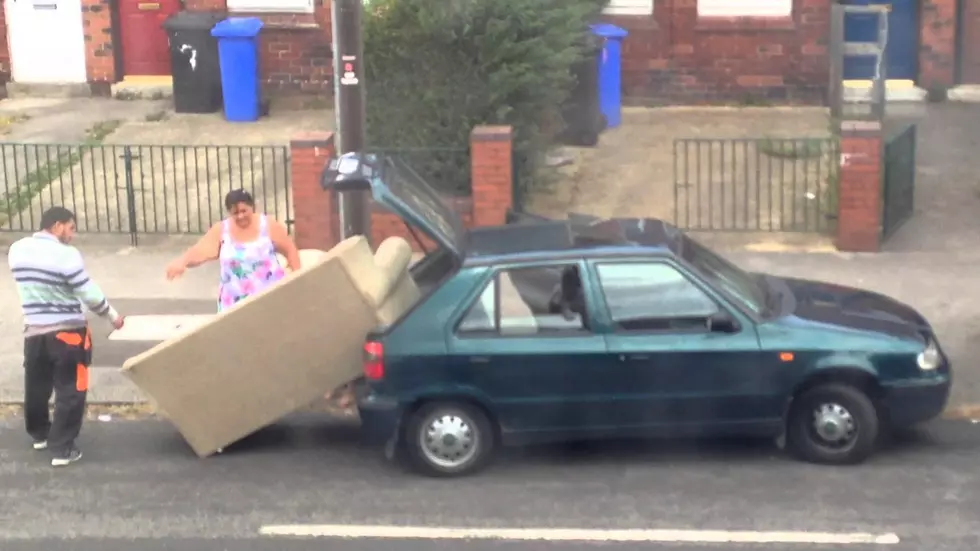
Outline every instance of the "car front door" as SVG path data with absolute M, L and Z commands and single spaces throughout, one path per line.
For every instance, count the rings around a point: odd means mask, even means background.
M 775 391 L 777 383 L 765 367 L 756 330 L 751 318 L 731 305 L 709 287 L 667 258 L 661 260 L 623 261 L 599 261 L 589 264 L 596 280 L 597 300 L 603 303 L 601 324 L 608 324 L 609 376 L 620 383 L 618 398 L 611 404 L 631 426 L 641 428 L 696 431 L 700 428 L 744 425 L 779 418 L 781 404 Z
M 580 261 L 497 269 L 481 288 L 461 306 L 447 339 L 447 346 L 455 369 L 459 370 L 458 380 L 492 403 L 499 422 L 508 435 L 543 439 L 603 425 L 601 397 L 609 392 L 603 366 L 607 355 L 605 338 L 594 332 L 590 322 L 592 306 L 584 297 L 576 307 L 562 308 L 556 303 L 557 291 L 563 283 L 580 281 L 586 265 Z

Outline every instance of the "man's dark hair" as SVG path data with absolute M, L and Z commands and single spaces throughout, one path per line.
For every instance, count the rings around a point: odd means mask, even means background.
M 233 207 L 239 203 L 244 203 L 249 206 L 255 208 L 255 202 L 253 197 L 250 193 L 243 189 L 236 189 L 227 193 L 224 200 L 225 209 L 230 211 Z
M 55 206 L 50 208 L 43 212 L 40 223 L 41 230 L 51 230 L 56 224 L 63 223 L 68 223 L 75 220 L 75 214 L 67 208 L 59 206 Z

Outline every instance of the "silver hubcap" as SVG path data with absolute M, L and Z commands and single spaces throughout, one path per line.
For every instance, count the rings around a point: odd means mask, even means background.
M 428 418 L 419 436 L 421 449 L 427 460 L 440 467 L 450 469 L 458 468 L 471 460 L 476 454 L 478 450 L 478 440 L 477 429 L 471 419 L 457 412 L 441 411 Z
M 827 443 L 837 445 L 846 445 L 854 439 L 857 429 L 854 419 L 848 410 L 836 403 L 830 403 L 819 406 L 814 412 L 813 426 L 817 435 Z

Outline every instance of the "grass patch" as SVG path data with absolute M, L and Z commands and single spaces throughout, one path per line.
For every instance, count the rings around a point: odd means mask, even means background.
M 60 178 L 81 161 L 85 147 L 99 145 L 120 126 L 121 121 L 111 120 L 97 123 L 87 130 L 85 140 L 78 146 L 54 146 L 57 152 L 54 156 L 48 155 L 41 166 L 41 159 L 36 159 L 37 168 L 23 177 L 16 185 L 13 191 L 0 199 L 0 225 L 5 225 L 11 217 L 29 207 L 34 198 L 49 185 Z M 37 144 L 35 151 L 46 150 L 45 144 Z M 26 147 L 27 144 L 19 144 Z
M 158 122 L 166 120 L 169 118 L 169 112 L 166 110 L 161 110 L 156 112 L 150 113 L 145 116 L 145 122 Z
M 86 137 L 82 145 L 98 145 L 121 125 L 121 121 L 117 120 L 110 120 L 97 123 L 86 131 Z
M 133 101 L 137 100 L 141 98 L 139 94 L 135 92 L 127 90 L 120 90 L 113 95 L 114 99 L 122 101 Z
M 826 152 L 828 139 L 824 138 L 790 139 L 768 138 L 763 138 L 757 142 L 757 149 L 759 153 L 772 157 L 787 159 L 810 159 L 822 157 Z
M 9 115 L 4 115 L 0 116 L 0 134 L 4 135 L 8 134 L 12 131 L 12 127 L 16 124 L 30 120 L 30 116 L 23 114 L 13 114 Z

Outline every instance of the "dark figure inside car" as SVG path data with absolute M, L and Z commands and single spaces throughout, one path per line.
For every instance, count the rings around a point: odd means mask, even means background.
M 577 267 L 569 266 L 562 271 L 560 282 L 551 299 L 548 310 L 552 313 L 559 313 L 567 320 L 573 320 L 576 314 L 580 315 L 584 326 L 588 328 L 583 287 Z

